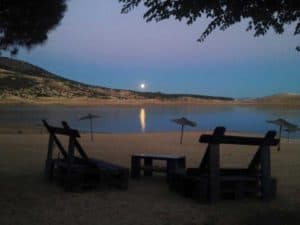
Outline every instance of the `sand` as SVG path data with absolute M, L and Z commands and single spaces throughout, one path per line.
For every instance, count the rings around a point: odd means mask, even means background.
M 143 177 L 139 180 L 130 180 L 128 191 L 110 190 L 94 190 L 83 193 L 65 193 L 61 187 L 47 182 L 43 177 L 43 169 L 46 156 L 48 136 L 45 132 L 41 134 L 39 129 L 17 130 L 2 130 L 0 137 L 0 225 L 52 225 L 56 224 L 109 225 L 141 225 L 145 224 L 154 225 L 188 225 L 247 224 L 265 224 L 279 225 L 300 223 L 300 140 L 294 140 L 290 143 L 286 140 L 282 141 L 282 150 L 278 152 L 274 147 L 272 151 L 272 173 L 278 180 L 278 195 L 276 200 L 267 203 L 252 199 L 246 199 L 241 201 L 225 200 L 214 205 L 202 204 L 169 191 L 164 175 L 156 175 L 151 178 Z M 90 141 L 88 134 L 83 134 L 80 140 L 87 153 L 91 156 L 130 167 L 130 156 L 134 153 L 153 153 L 186 155 L 187 167 L 197 167 L 207 145 L 198 143 L 200 132 L 185 132 L 183 144 L 179 146 L 179 133 L 175 133 L 115 134 L 96 134 L 94 142 Z M 255 152 L 255 148 L 249 147 L 222 146 L 222 155 L 221 162 L 223 166 L 246 166 Z

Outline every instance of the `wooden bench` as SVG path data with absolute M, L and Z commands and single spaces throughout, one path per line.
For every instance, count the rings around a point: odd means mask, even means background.
M 63 128 L 51 126 L 43 119 L 43 123 L 49 133 L 48 151 L 45 166 L 45 175 L 48 180 L 56 180 L 63 185 L 66 191 L 81 190 L 88 188 L 93 188 L 104 185 L 117 187 L 121 189 L 128 189 L 128 184 L 129 170 L 121 166 L 100 160 L 88 157 L 86 153 L 76 138 L 81 137 L 78 131 L 70 128 L 66 122 L 62 122 Z M 63 135 L 68 137 L 68 146 L 66 150 L 60 141 L 57 135 Z M 54 159 L 54 146 L 57 146 L 59 152 L 62 156 L 62 158 L 58 157 Z M 75 155 L 77 150 L 78 156 Z
M 204 156 L 200 164 L 199 168 L 189 168 L 183 173 L 176 173 L 169 184 L 171 190 L 176 190 L 183 193 L 187 196 L 194 198 L 204 199 L 212 202 L 216 202 L 222 197 L 230 195 L 235 198 L 242 198 L 248 196 L 256 196 L 266 200 L 274 199 L 276 195 L 276 179 L 271 177 L 271 170 L 270 147 L 278 144 L 279 140 L 275 139 L 276 133 L 275 131 L 268 131 L 264 138 L 232 136 L 225 135 L 225 127 L 217 127 L 212 135 L 202 135 L 198 141 L 202 143 L 208 143 L 208 146 Z M 259 146 L 252 160 L 247 168 L 220 168 L 220 144 L 249 145 Z
M 171 178 L 171 177 L 176 171 L 185 170 L 185 157 L 183 156 L 158 155 L 151 154 L 139 154 L 135 155 L 132 155 L 131 162 L 131 177 L 134 178 L 139 178 L 142 170 L 144 171 L 144 176 L 152 176 L 152 172 L 161 172 L 166 173 L 168 182 Z M 154 166 L 153 164 L 153 160 L 166 161 L 166 165 L 165 167 L 159 166 Z

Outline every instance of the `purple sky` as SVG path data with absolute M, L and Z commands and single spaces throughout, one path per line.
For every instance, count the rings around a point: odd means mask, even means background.
M 265 36 L 257 38 L 253 38 L 253 32 L 245 32 L 246 22 L 234 26 L 226 31 L 214 31 L 202 45 L 196 41 L 207 25 L 207 21 L 200 20 L 191 26 L 187 26 L 184 22 L 179 22 L 172 19 L 158 23 L 153 22 L 147 23 L 142 19 L 143 11 L 142 7 L 126 15 L 120 14 L 121 6 L 117 0 L 91 0 L 87 1 L 70 0 L 68 4 L 68 10 L 60 25 L 53 31 L 49 33 L 49 40 L 43 45 L 35 48 L 30 51 L 21 51 L 17 58 L 31 62 L 48 70 L 71 79 L 91 84 L 116 88 L 139 90 L 139 83 L 145 82 L 147 91 L 154 91 L 226 96 L 233 97 L 251 97 L 267 95 L 280 92 L 300 92 L 300 53 L 294 50 L 299 43 L 299 36 L 293 36 L 293 27 L 288 27 L 284 35 L 274 35 L 273 30 Z

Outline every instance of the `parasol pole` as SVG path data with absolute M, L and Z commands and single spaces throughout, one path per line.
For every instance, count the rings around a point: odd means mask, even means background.
M 92 142 L 93 140 L 93 118 L 100 118 L 100 116 L 94 115 L 89 113 L 87 116 L 82 116 L 84 117 L 79 118 L 79 120 L 89 120 L 90 122 L 90 138 Z
M 281 137 L 282 129 L 282 125 L 280 125 L 279 132 L 279 141 L 277 150 L 280 151 L 281 143 Z
M 93 141 L 93 131 L 92 118 L 90 118 L 90 129 L 91 137 L 91 141 Z
M 181 135 L 180 144 L 182 144 L 183 136 L 184 129 L 184 125 L 182 125 L 181 130 Z

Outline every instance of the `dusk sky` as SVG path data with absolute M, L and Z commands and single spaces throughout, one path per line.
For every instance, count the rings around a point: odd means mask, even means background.
M 169 93 L 183 93 L 235 97 L 240 98 L 261 96 L 284 92 L 300 93 L 300 53 L 295 50 L 296 45 L 300 45 L 299 36 L 293 36 L 294 26 L 286 27 L 286 32 L 282 35 L 275 35 L 273 31 L 262 37 L 254 38 L 253 31 L 246 32 L 246 21 L 232 27 L 225 31 L 216 31 L 211 34 L 204 43 L 197 42 L 208 21 L 202 19 L 190 26 L 172 19 L 157 23 L 146 23 L 142 17 L 144 9 L 141 7 L 126 15 L 121 14 L 121 4 L 116 0 L 91 0 L 87 1 L 71 0 L 68 4 L 68 9 L 59 26 L 49 33 L 49 39 L 44 45 L 33 48 L 30 52 L 22 49 L 16 58 L 35 64 L 64 77 L 90 84 L 114 88 L 138 90 L 141 83 L 146 83 L 145 91 L 157 91 Z

